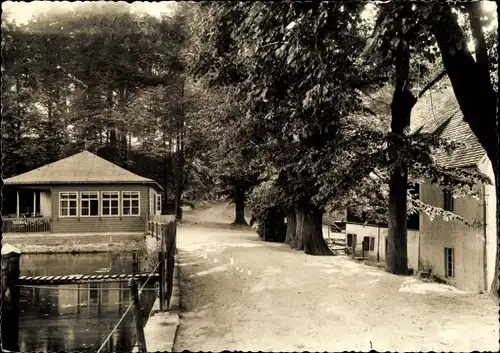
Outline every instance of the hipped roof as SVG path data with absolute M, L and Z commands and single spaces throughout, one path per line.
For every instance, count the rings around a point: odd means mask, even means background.
M 47 185 L 66 184 L 152 184 L 158 189 L 163 190 L 154 180 L 137 175 L 102 158 L 94 154 L 87 151 L 83 151 L 74 155 L 46 165 L 36 169 L 4 180 L 4 185 L 32 185 L 43 184 Z

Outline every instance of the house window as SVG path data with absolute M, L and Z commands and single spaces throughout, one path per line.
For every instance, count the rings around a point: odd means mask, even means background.
M 347 246 L 350 247 L 353 245 L 353 234 L 347 234 Z
M 156 212 L 157 214 L 161 214 L 162 208 L 162 203 L 161 205 L 162 198 L 161 194 L 157 194 L 159 195 L 156 195 Z
M 118 216 L 119 214 L 119 192 L 102 192 L 102 216 Z
M 123 191 L 125 192 L 122 192 L 122 215 L 125 216 L 136 216 L 140 214 L 139 203 L 139 199 L 140 193 L 135 191 L 127 192 Z
M 78 192 L 59 192 L 59 207 L 60 217 L 73 217 L 77 216 L 78 212 L 77 213 L 78 207 Z
M 453 212 L 454 208 L 454 204 L 452 194 L 450 191 L 446 190 L 445 189 L 443 193 L 444 199 L 444 210 L 447 211 Z
M 84 217 L 99 216 L 99 192 L 81 192 L 81 196 L 80 205 L 81 205 L 80 212 L 81 216 Z
M 373 251 L 374 249 L 375 238 L 373 237 L 364 237 L 363 240 L 363 250 L 366 251 Z
M 370 251 L 374 251 L 375 245 L 375 237 L 370 237 L 369 244 L 369 249 Z
M 444 248 L 445 262 L 445 277 L 449 278 L 453 278 L 454 276 L 454 250 L 455 249 L 446 247 Z

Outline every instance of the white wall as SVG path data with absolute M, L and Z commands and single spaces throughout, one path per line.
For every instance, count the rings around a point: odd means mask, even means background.
M 385 248 L 385 239 L 387 238 L 388 230 L 386 227 L 379 227 L 367 225 L 355 224 L 349 223 L 346 227 L 346 234 L 357 234 L 356 255 L 361 254 L 362 250 L 363 237 L 375 237 L 374 251 L 365 252 L 365 256 L 371 261 L 377 261 L 377 252 L 378 254 L 378 258 L 380 262 L 385 262 L 386 255 Z M 418 259 L 419 249 L 419 231 L 413 230 L 408 230 L 407 246 L 408 266 L 416 271 L 418 270 L 419 263 Z
M 478 166 L 480 171 L 488 176 L 491 180 L 493 184 L 491 185 L 485 185 L 486 218 L 486 254 L 487 276 L 487 289 L 489 290 L 495 274 L 495 259 L 498 239 L 497 238 L 497 228 L 496 205 L 496 197 L 495 180 L 492 165 L 488 157 L 485 155 L 480 162 Z

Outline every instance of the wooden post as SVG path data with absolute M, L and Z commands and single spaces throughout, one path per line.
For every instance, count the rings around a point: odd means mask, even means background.
M 160 311 L 164 311 L 165 293 L 165 255 L 163 245 L 161 250 L 158 255 L 159 261 L 159 276 L 160 274 L 159 283 L 159 297 Z
M 122 313 L 122 307 L 123 307 L 122 303 L 124 299 L 124 297 L 123 282 L 121 281 L 119 282 L 118 283 L 119 288 L 118 301 L 118 313 L 121 317 Z
M 17 193 L 16 210 L 16 218 L 19 218 L 20 216 L 20 205 L 19 190 L 16 191 Z
M 21 251 L 13 246 L 6 244 L 1 248 L 1 284 L 2 288 L 1 297 L 2 302 L 1 309 L 2 320 L 1 321 L 1 330 L 2 348 L 5 350 L 20 352 L 19 339 L 19 307 L 20 291 L 16 283 L 20 275 L 20 259 Z
M 36 191 L 34 191 L 33 194 L 33 216 L 36 217 Z
M 175 253 L 176 255 L 177 253 L 177 248 L 176 244 L 177 235 L 176 231 L 177 227 L 176 220 L 174 220 L 171 227 L 173 228 L 174 245 Z
M 357 236 L 358 235 L 354 234 L 352 236 L 353 241 L 352 239 L 352 257 L 354 260 L 355 256 L 355 252 L 357 243 Z
M 174 266 L 175 244 L 175 235 L 176 237 L 175 230 L 176 230 L 175 225 L 175 221 L 168 225 L 166 234 L 165 239 L 166 237 L 166 274 L 167 288 L 166 292 L 167 310 L 171 309 L 170 308 L 170 302 L 173 290 L 173 276 Z
M 102 295 L 102 284 L 98 282 L 97 284 L 96 282 L 97 288 L 97 309 L 98 315 L 99 317 L 101 313 Z
M 377 262 L 380 262 L 380 224 L 378 227 L 377 245 Z
M 138 353 L 146 353 L 147 351 L 142 318 L 142 312 L 140 306 L 139 298 L 138 289 L 137 283 L 134 278 L 130 278 L 128 285 L 130 290 L 131 299 L 133 302 L 133 312 L 136 330 L 137 343 L 138 347 Z

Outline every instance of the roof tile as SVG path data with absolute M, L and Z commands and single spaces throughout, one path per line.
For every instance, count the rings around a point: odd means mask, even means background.
M 451 155 L 441 152 L 436 153 L 436 162 L 444 167 L 449 168 L 466 167 L 476 165 L 485 154 L 485 151 L 468 125 L 465 121 L 452 87 L 448 77 L 444 76 L 439 82 L 438 88 L 433 87 L 426 92 L 417 102 L 412 110 L 411 123 L 411 127 L 413 131 L 423 126 L 422 132 L 429 132 L 434 131 L 449 118 L 451 118 L 449 123 L 442 132 L 441 137 L 462 144 Z

